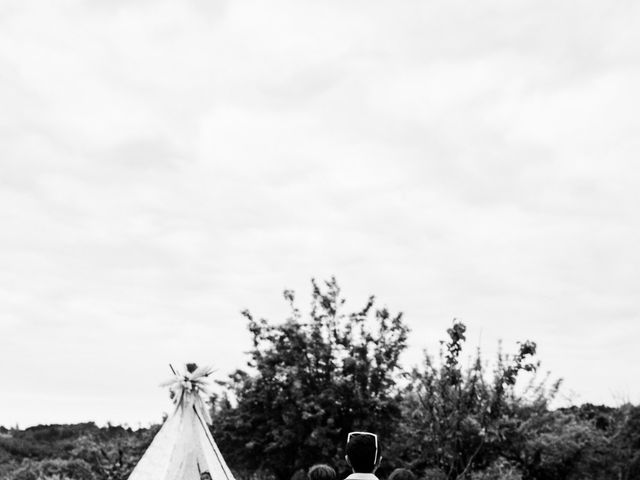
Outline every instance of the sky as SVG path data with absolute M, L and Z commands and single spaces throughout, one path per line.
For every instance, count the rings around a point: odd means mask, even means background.
M 515 351 L 517 340 L 536 340 L 543 369 L 565 380 L 559 403 L 640 403 L 638 348 L 640 337 L 640 164 L 640 6 L 639 2 L 483 0 L 357 1 L 83 1 L 5 0 L 0 6 L 0 401 L 0 426 L 90 421 L 147 425 L 171 409 L 166 393 L 157 385 L 169 376 L 168 364 L 194 361 L 215 366 L 217 380 L 245 365 L 251 341 L 241 309 L 278 322 L 288 315 L 281 291 L 295 289 L 301 309 L 309 306 L 310 280 L 336 276 L 351 308 L 360 308 L 370 293 L 393 311 L 402 311 L 412 331 L 403 362 L 407 367 L 421 362 L 423 348 L 434 352 L 455 317 L 468 325 L 469 352 L 479 345 L 490 359 L 502 339 L 504 351 Z

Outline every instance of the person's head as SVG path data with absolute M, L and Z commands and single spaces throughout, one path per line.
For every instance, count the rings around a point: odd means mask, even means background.
M 206 471 L 202 472 L 201 472 L 200 476 L 200 480 L 212 480 L 212 478 L 210 472 Z
M 415 474 L 409 470 L 405 468 L 397 468 L 392 471 L 393 472 L 389 475 L 388 480 L 418 480 Z
M 359 473 L 373 473 L 379 465 L 381 458 L 381 451 L 377 435 L 369 432 L 350 432 L 347 437 L 346 454 L 345 459 L 354 472 Z
M 332 467 L 326 464 L 316 464 L 310 468 L 307 475 L 309 480 L 336 480 L 337 477 L 336 472 Z

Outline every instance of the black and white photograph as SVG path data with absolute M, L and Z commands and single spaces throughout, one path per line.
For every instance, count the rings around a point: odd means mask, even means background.
M 0 0 L 0 480 L 640 480 L 640 3 L 632 1 L 434 0 Z

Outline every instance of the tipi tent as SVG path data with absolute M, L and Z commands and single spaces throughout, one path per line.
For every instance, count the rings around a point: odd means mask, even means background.
M 189 368 L 184 372 L 174 371 L 174 378 L 162 385 L 169 387 L 175 406 L 173 414 L 167 419 L 130 475 L 128 480 L 234 480 L 233 475 L 226 464 L 207 426 L 211 421 L 202 396 L 210 395 L 208 379 L 213 369 L 206 367 L 198 368 Z

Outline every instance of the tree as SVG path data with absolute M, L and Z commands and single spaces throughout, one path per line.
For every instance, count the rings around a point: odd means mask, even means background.
M 419 472 L 429 470 L 431 476 L 453 479 L 468 478 L 472 470 L 481 470 L 497 463 L 502 458 L 508 461 L 514 460 L 502 455 L 506 451 L 511 451 L 521 424 L 526 418 L 547 411 L 548 403 L 559 387 L 559 382 L 554 383 L 550 389 L 545 388 L 547 379 L 540 381 L 532 380 L 523 393 L 515 390 L 517 380 L 522 372 L 535 372 L 539 364 L 535 362 L 536 344 L 527 340 L 519 344 L 518 352 L 512 356 L 505 357 L 499 354 L 497 365 L 492 375 L 487 373 L 479 349 L 469 368 L 463 368 L 460 357 L 465 340 L 466 325 L 456 320 L 447 332 L 449 338 L 437 362 L 427 354 L 422 368 L 413 370 L 403 405 L 403 424 L 396 442 L 397 456 Z
M 254 344 L 249 354 L 248 371 L 238 370 L 224 383 L 230 393 L 214 399 L 214 432 L 231 466 L 273 475 L 279 479 L 289 479 L 295 471 L 320 461 L 331 461 L 338 466 L 343 454 L 342 447 L 350 430 L 374 430 L 384 437 L 390 435 L 400 415 L 400 393 L 396 383 L 400 371 L 399 356 L 405 348 L 408 331 L 400 313 L 392 315 L 387 309 L 375 307 L 373 295 L 360 311 L 344 313 L 345 301 L 336 280 L 332 278 L 321 285 L 312 279 L 312 298 L 310 315 L 305 319 L 295 304 L 294 292 L 284 291 L 284 298 L 289 303 L 291 314 L 283 323 L 274 324 L 262 319 L 258 320 L 248 311 L 243 311 Z

